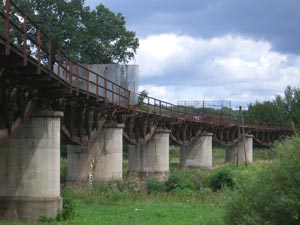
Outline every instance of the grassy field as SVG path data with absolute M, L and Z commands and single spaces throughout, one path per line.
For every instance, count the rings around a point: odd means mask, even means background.
M 202 171 L 194 169 L 179 169 L 179 148 L 171 149 L 170 156 L 170 176 L 180 179 L 183 184 L 183 188 L 176 188 L 171 191 L 160 191 L 153 193 L 147 193 L 146 186 L 140 186 L 125 179 L 121 182 L 115 182 L 98 187 L 93 190 L 80 191 L 80 192 L 73 191 L 68 193 L 75 202 L 75 208 L 76 214 L 75 218 L 65 221 L 58 222 L 54 221 L 47 222 L 47 224 L 87 224 L 91 225 L 96 224 L 115 224 L 158 225 L 220 225 L 224 224 L 223 218 L 224 210 L 226 203 L 231 197 L 232 190 L 229 188 L 225 188 L 218 192 L 214 192 L 207 186 L 206 181 L 215 171 Z M 271 152 L 263 149 L 254 152 L 254 159 L 259 162 L 249 166 L 248 169 L 241 165 L 237 168 L 233 165 L 224 165 L 225 152 L 224 149 L 216 148 L 213 151 L 213 160 L 216 171 L 226 169 L 232 172 L 235 183 L 242 183 L 254 176 L 257 171 L 264 165 L 260 162 L 266 161 L 270 158 Z M 127 170 L 127 162 L 124 162 L 124 169 Z M 1 225 L 15 223 L 3 223 L 2 221 Z M 46 224 L 44 222 L 35 224 Z M 191 188 L 191 182 L 193 183 Z

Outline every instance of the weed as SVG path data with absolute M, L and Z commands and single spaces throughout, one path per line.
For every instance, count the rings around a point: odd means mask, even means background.
M 70 191 L 66 188 L 64 188 L 62 192 L 63 204 L 63 208 L 58 214 L 56 218 L 57 221 L 60 221 L 72 219 L 75 217 L 75 201 L 74 197 Z
M 52 217 L 46 215 L 42 215 L 41 217 L 40 215 L 39 221 L 42 223 L 50 223 L 51 221 L 51 223 L 56 221 L 56 219 Z
M 192 191 L 196 191 L 200 189 L 200 184 L 199 180 L 195 179 L 193 179 L 195 178 L 188 175 L 190 174 L 178 173 L 179 172 L 171 174 L 168 180 L 167 182 L 166 180 L 166 191 L 169 192 L 173 192 L 175 189 L 177 193 L 179 189 L 180 190 L 188 189 Z
M 148 194 L 152 194 L 156 193 L 163 192 L 167 189 L 166 188 L 165 182 L 159 181 L 155 179 L 149 179 L 147 182 L 146 186 L 147 188 L 147 192 Z
M 212 189 L 213 191 L 217 191 L 222 189 L 224 187 L 228 187 L 232 189 L 235 185 L 235 183 L 232 172 L 231 171 L 229 168 L 221 168 L 208 177 L 206 181 L 206 185 Z

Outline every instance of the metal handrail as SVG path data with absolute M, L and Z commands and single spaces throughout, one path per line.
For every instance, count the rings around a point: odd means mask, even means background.
M 21 39 L 23 39 L 23 53 L 24 65 L 27 65 L 27 61 L 28 55 L 33 56 L 37 62 L 37 73 L 41 74 L 41 67 L 47 65 L 49 70 L 61 78 L 59 74 L 63 73 L 68 74 L 67 83 L 71 92 L 75 88 L 77 95 L 80 90 L 86 92 L 88 98 L 91 94 L 89 91 L 89 85 L 93 85 L 96 86 L 96 92 L 95 94 L 97 102 L 101 96 L 107 104 L 110 102 L 122 106 L 129 107 L 130 91 L 116 83 L 93 71 L 69 59 L 67 55 L 58 48 L 56 55 L 57 56 L 53 64 L 57 63 L 58 69 L 57 73 L 54 73 L 51 62 L 52 58 L 51 41 L 47 35 L 40 28 L 34 21 L 27 17 L 25 13 L 11 0 L 6 0 L 5 9 L 5 13 L 1 13 L 1 15 L 5 20 L 5 40 L 6 38 L 5 51 L 6 55 L 10 55 L 11 44 L 13 44 L 10 37 L 13 30 L 21 35 Z M 88 75 L 86 79 L 73 71 L 73 66 L 81 68 Z M 76 82 L 74 86 L 72 81 L 74 77 L 77 81 L 81 80 L 86 82 L 87 86 L 87 89 L 79 87 L 79 82 Z M 96 77 L 95 82 L 89 79 L 90 73 Z M 35 50 L 35 55 L 28 51 L 28 47 Z M 99 88 L 103 90 L 104 95 L 100 96 L 99 93 Z M 43 60 L 41 55 L 46 56 L 46 64 Z M 46 43 L 46 47 L 42 47 L 42 41 Z M 35 33 L 36 37 L 32 37 L 31 32 Z M 112 86 L 111 90 L 107 88 L 107 85 Z M 101 81 L 106 85 L 100 86 Z M 110 93 L 111 99 L 106 98 Z M 31 46 L 28 46 L 28 41 L 30 41 Z M 28 29 L 29 25 L 31 28 L 30 32 Z M 72 64 L 72 69 L 68 68 Z M 14 20 L 18 21 L 19 23 L 14 22 Z

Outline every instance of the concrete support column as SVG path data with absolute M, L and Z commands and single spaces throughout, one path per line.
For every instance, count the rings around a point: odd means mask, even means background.
M 68 183 L 73 182 L 78 183 L 88 184 L 89 182 L 98 183 L 109 181 L 118 180 L 122 180 L 122 172 L 123 150 L 123 132 L 124 124 L 105 124 L 100 132 L 94 140 L 90 142 L 88 146 L 80 146 L 68 145 L 68 158 L 67 179 Z
M 237 154 L 239 163 L 243 163 L 246 161 L 246 157 L 248 163 L 252 163 L 253 161 L 253 136 L 251 135 L 245 135 L 245 152 L 244 149 L 244 141 L 242 137 L 235 145 L 230 148 L 227 148 L 226 151 L 226 162 L 232 162 L 236 163 L 237 159 Z M 246 156 L 245 154 L 246 151 Z
M 153 178 L 159 180 L 167 180 L 169 172 L 169 137 L 170 131 L 163 129 L 158 129 L 150 140 L 146 144 L 140 145 L 129 145 L 129 153 L 128 158 L 129 156 L 128 164 L 129 176 L 140 181 L 145 181 L 149 179 L 149 178 Z
M 181 146 L 180 153 L 180 166 L 183 167 L 195 168 L 208 169 L 212 169 L 212 134 L 210 133 L 206 133 L 208 134 L 203 134 L 199 137 L 192 143 L 186 146 Z
M 0 220 L 15 221 L 38 221 L 40 216 L 44 215 L 55 217 L 62 207 L 62 201 L 60 195 L 60 119 L 64 114 L 61 112 L 45 111 L 36 112 L 26 122 L 18 133 L 7 142 L 0 144 Z

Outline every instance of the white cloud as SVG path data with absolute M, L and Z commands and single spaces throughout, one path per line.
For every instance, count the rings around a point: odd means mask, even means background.
M 298 86 L 300 83 L 300 56 L 286 55 L 273 51 L 271 44 L 265 41 L 258 41 L 239 36 L 229 35 L 208 39 L 195 38 L 188 36 L 180 36 L 173 34 L 163 34 L 159 35 L 154 35 L 140 40 L 140 47 L 137 54 L 136 63 L 140 65 L 140 83 L 143 89 L 147 89 L 154 97 L 175 103 L 179 100 L 199 100 L 208 99 L 212 100 L 227 99 L 232 99 L 233 101 L 248 102 L 258 100 L 268 100 L 278 94 L 283 92 L 287 85 Z

